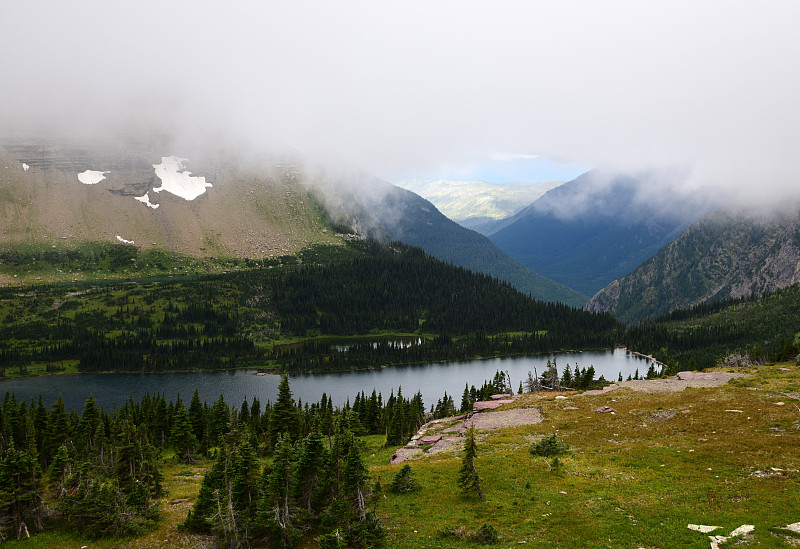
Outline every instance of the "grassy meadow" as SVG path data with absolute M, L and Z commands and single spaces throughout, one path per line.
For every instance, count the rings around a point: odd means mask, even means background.
M 800 540 L 779 527 L 800 521 L 800 410 L 797 406 L 800 366 L 793 364 L 770 364 L 747 371 L 751 375 L 721 387 L 648 394 L 624 389 L 592 397 L 572 393 L 526 394 L 507 407 L 537 406 L 543 414 L 542 423 L 478 432 L 477 467 L 486 499 L 460 492 L 457 482 L 462 457 L 458 449 L 409 461 L 422 491 L 406 494 L 390 494 L 387 488 L 401 466 L 387 464 L 395 448 L 384 448 L 381 435 L 362 438 L 364 457 L 372 474 L 384 488 L 376 509 L 387 531 L 386 546 L 399 549 L 477 547 L 477 543 L 457 534 L 473 532 L 487 522 L 498 531 L 498 547 L 587 548 L 638 548 L 709 547 L 708 535 L 687 529 L 689 523 L 720 526 L 713 534 L 726 535 L 744 523 L 756 526 L 751 535 L 732 540 L 721 547 L 786 547 Z M 7 544 L 13 548 L 64 547 L 199 547 L 210 541 L 176 531 L 190 504 L 171 505 L 170 501 L 186 497 L 194 501 L 206 464 L 180 465 L 165 455 L 165 484 L 170 493 L 163 499 L 163 519 L 156 530 L 135 539 L 93 541 L 57 532 Z M 528 450 L 534 442 L 553 434 L 570 448 L 554 463 L 550 457 L 533 456 Z M 616 413 L 595 413 L 599 406 L 611 406 Z M 300 547 L 317 547 L 309 536 Z M 457 535 L 443 537 L 445 528 Z

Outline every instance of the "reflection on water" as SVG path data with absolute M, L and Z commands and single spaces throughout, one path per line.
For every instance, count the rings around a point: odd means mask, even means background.
M 164 374 L 93 374 L 69 376 L 48 376 L 0 381 L 0 393 L 13 392 L 18 401 L 36 399 L 40 393 L 48 407 L 62 394 L 67 408 L 80 410 L 90 393 L 108 410 L 132 397 L 137 401 L 146 393 L 164 393 L 169 400 L 179 395 L 188 401 L 197 387 L 201 399 L 212 402 L 222 394 L 228 404 L 239 406 L 246 398 L 249 402 L 255 395 L 262 403 L 276 399 L 280 375 L 257 375 L 251 369 L 238 371 Z M 342 406 L 348 399 L 352 402 L 356 394 L 363 390 L 369 395 L 374 389 L 385 397 L 402 386 L 403 395 L 410 396 L 420 391 L 427 409 L 447 392 L 459 401 L 466 384 L 479 387 L 499 370 L 509 373 L 514 389 L 535 368 L 541 376 L 553 355 L 533 356 L 391 367 L 378 370 L 292 376 L 290 382 L 294 397 L 305 402 L 317 402 L 324 391 L 336 405 Z M 651 364 L 650 360 L 622 349 L 612 351 L 559 354 L 555 357 L 560 374 L 568 364 L 570 369 L 594 366 L 597 376 L 615 381 L 621 372 L 624 379 L 638 371 L 643 377 Z

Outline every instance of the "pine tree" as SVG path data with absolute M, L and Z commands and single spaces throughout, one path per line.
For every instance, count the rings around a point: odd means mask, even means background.
M 295 484 L 298 503 L 310 514 L 314 512 L 315 500 L 319 499 L 324 489 L 324 483 L 325 473 L 324 466 L 328 459 L 328 452 L 325 446 L 323 436 L 316 426 L 311 433 L 304 438 L 300 446 L 298 458 L 295 470 Z
M 290 441 L 294 441 L 298 435 L 299 419 L 298 411 L 293 400 L 289 384 L 288 376 L 284 375 L 281 380 L 278 392 L 278 396 L 271 410 L 269 428 L 269 437 L 271 444 L 275 445 L 280 435 L 287 434 Z
M 462 395 L 460 410 L 463 413 L 468 413 L 472 407 L 472 403 L 469 389 L 468 384 L 465 384 L 465 389 Z M 520 389 L 520 393 L 522 392 Z
M 189 407 L 188 412 L 194 435 L 200 446 L 202 449 L 202 444 L 205 437 L 206 427 L 206 421 L 203 404 L 200 399 L 198 389 L 195 388 Z
M 41 474 L 34 445 L 27 450 L 18 451 L 12 442 L 6 450 L 0 463 L 0 529 L 4 530 L 6 534 L 18 538 L 29 536 L 28 524 L 37 531 L 42 531 L 44 511 L 41 495 L 42 491 Z
M 477 449 L 474 428 L 471 426 L 466 433 L 464 453 L 462 459 L 462 464 L 459 477 L 459 484 L 464 492 L 476 492 L 479 498 L 483 501 L 483 495 L 480 486 L 480 479 L 474 461 L 477 454 Z
M 71 445 L 71 437 L 69 427 L 69 423 L 63 399 L 60 395 L 56 402 L 54 403 L 48 419 L 48 427 L 49 431 L 48 435 L 50 448 L 59 448 L 62 444 Z
M 295 513 L 291 498 L 293 487 L 293 462 L 294 458 L 292 445 L 288 434 L 281 434 L 276 442 L 272 467 L 267 480 L 267 489 L 262 512 L 271 523 L 273 532 L 276 538 L 280 539 L 285 547 L 291 547 L 297 534 L 292 521 Z
M 178 459 L 184 462 L 189 463 L 194 462 L 193 453 L 196 446 L 196 441 L 188 413 L 179 395 L 178 397 L 173 414 L 173 421 L 171 435 L 171 439 L 175 450 L 175 454 Z

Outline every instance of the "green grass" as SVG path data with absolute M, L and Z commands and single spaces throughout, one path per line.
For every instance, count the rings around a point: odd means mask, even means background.
M 599 397 L 571 397 L 568 402 L 581 410 L 564 412 L 565 401 L 526 396 L 527 405 L 538 404 L 546 417 L 541 424 L 482 434 L 476 463 L 486 495 L 484 503 L 459 492 L 456 482 L 460 460 L 458 454 L 441 454 L 410 462 L 423 490 L 415 495 L 388 495 L 378 510 L 389 527 L 389 547 L 469 547 L 475 544 L 437 536 L 442 526 L 474 530 L 487 521 L 500 531 L 501 546 L 512 546 L 524 541 L 532 547 L 708 547 L 708 537 L 687 529 L 687 523 L 720 525 L 722 535 L 745 523 L 757 525 L 750 546 L 783 547 L 786 541 L 768 530 L 800 520 L 800 502 L 797 498 L 800 463 L 800 413 L 792 406 L 775 406 L 775 394 L 731 386 L 718 389 L 698 389 L 666 394 L 646 394 L 622 391 Z M 556 431 L 571 450 L 560 458 L 559 472 L 551 470 L 548 459 L 529 455 L 530 440 Z M 373 471 L 385 485 L 400 467 L 386 465 L 388 456 L 379 450 L 373 460 Z M 594 414 L 593 409 L 611 402 L 617 414 Z M 781 473 L 761 479 L 754 471 L 780 467 Z M 662 410 L 678 410 L 670 419 L 658 419 Z M 723 412 L 732 408 L 744 410 L 743 414 Z M 772 376 L 767 367 L 759 376 Z M 777 424 L 783 431 L 769 430 Z
M 688 523 L 718 525 L 723 536 L 742 524 L 755 524 L 756 530 L 741 547 L 786 548 L 789 535 L 778 528 L 800 520 L 800 412 L 783 393 L 800 381 L 800 367 L 792 365 L 790 373 L 778 371 L 779 364 L 757 368 L 753 376 L 725 387 L 650 394 L 621 390 L 598 396 L 569 395 L 567 400 L 556 400 L 552 394 L 522 396 L 513 406 L 539 406 L 545 419 L 539 424 L 478 433 L 477 467 L 486 498 L 483 502 L 458 490 L 457 479 L 461 463 L 459 451 L 431 455 L 409 462 L 423 490 L 408 494 L 393 494 L 385 490 L 376 510 L 388 533 L 386 546 L 394 549 L 477 547 L 474 542 L 439 535 L 442 527 L 474 531 L 487 522 L 499 531 L 500 547 L 518 546 L 548 548 L 708 548 L 708 536 L 688 529 Z M 186 496 L 194 501 L 206 463 L 188 467 L 165 457 L 165 482 L 170 492 L 163 502 L 164 518 L 157 530 L 136 539 L 91 541 L 59 531 L 8 544 L 12 548 L 67 547 L 154 547 L 165 546 L 186 547 L 206 541 L 176 531 L 189 505 L 170 506 L 169 501 Z M 384 448 L 382 435 L 362 438 L 364 460 L 385 489 L 401 466 L 387 464 L 395 448 Z M 528 450 L 533 442 L 558 431 L 558 440 L 570 445 L 557 471 L 550 468 L 550 458 L 532 456 Z M 597 414 L 593 410 L 609 403 L 617 414 Z M 315 547 L 312 540 L 305 540 L 299 547 Z M 564 411 L 565 406 L 577 406 L 579 411 Z M 751 390 L 751 382 L 766 390 Z M 742 413 L 724 411 L 738 408 Z

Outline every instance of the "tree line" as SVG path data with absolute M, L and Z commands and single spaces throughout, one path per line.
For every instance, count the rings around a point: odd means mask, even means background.
M 53 364 L 76 361 L 79 371 L 179 371 L 189 369 L 222 369 L 261 364 L 272 358 L 286 371 L 322 371 L 367 368 L 381 365 L 579 349 L 612 347 L 622 336 L 624 327 L 607 314 L 594 314 L 559 304 L 539 302 L 494 279 L 442 263 L 411 247 L 357 242 L 336 261 L 325 255 L 326 264 L 311 261 L 196 278 L 154 282 L 44 286 L 31 295 L 9 290 L 0 290 L 0 373 L 35 363 Z M 343 354 L 310 343 L 299 350 L 279 350 L 272 356 L 266 351 L 274 341 L 329 335 L 360 335 L 379 331 L 436 335 L 424 345 L 401 348 L 357 346 Z

